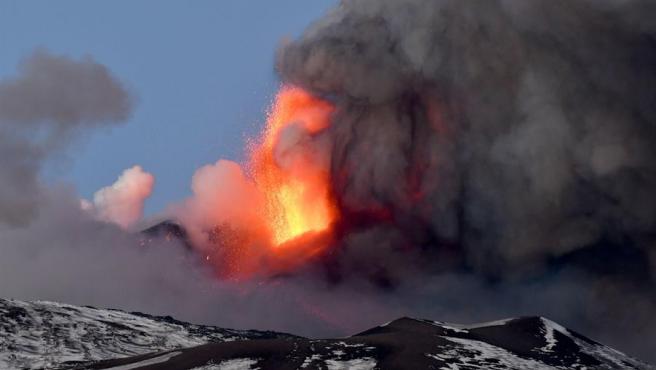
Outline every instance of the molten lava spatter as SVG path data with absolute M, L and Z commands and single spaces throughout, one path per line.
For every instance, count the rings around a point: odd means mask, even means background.
M 336 208 L 333 204 L 330 193 L 327 156 L 317 146 L 316 135 L 329 126 L 330 115 L 333 109 L 332 105 L 311 95 L 297 87 L 283 87 L 278 94 L 269 112 L 265 130 L 259 141 L 251 144 L 250 167 L 254 181 L 259 191 L 264 195 L 265 201 L 263 216 L 271 234 L 272 245 L 279 246 L 309 232 L 320 232 L 328 229 L 336 217 Z

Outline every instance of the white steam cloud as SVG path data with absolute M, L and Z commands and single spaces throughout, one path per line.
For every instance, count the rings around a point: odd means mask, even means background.
M 249 229 L 256 228 L 260 218 L 258 214 L 262 211 L 263 200 L 251 180 L 247 178 L 239 164 L 228 160 L 219 160 L 215 164 L 203 166 L 194 173 L 192 180 L 192 197 L 179 204 L 172 206 L 170 212 L 185 225 L 196 245 L 202 247 L 207 241 L 207 231 L 215 227 L 229 222 L 234 227 Z
M 151 195 L 155 180 L 152 174 L 145 172 L 140 166 L 135 165 L 122 173 L 114 184 L 103 188 L 99 190 L 94 194 L 93 203 L 93 210 L 101 220 L 112 222 L 126 229 L 132 226 L 142 218 L 145 199 Z

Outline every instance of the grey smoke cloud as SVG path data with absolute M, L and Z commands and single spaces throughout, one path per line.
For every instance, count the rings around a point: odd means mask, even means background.
M 109 125 L 126 120 L 131 113 L 133 101 L 123 85 L 110 72 L 107 68 L 88 56 L 80 60 L 75 60 L 65 56 L 54 55 L 40 48 L 20 63 L 18 77 L 3 80 L 0 85 L 0 118 L 3 122 L 18 125 L 34 125 L 53 124 L 61 127 Z
M 589 334 L 648 357 L 651 353 L 635 339 L 637 327 L 656 329 L 656 321 L 643 313 L 656 310 L 656 271 L 654 266 L 656 218 L 656 27 L 654 4 L 648 1 L 568 1 L 346 0 L 311 26 L 299 40 L 284 44 L 278 52 L 277 69 L 285 82 L 301 86 L 336 103 L 331 129 L 323 134 L 333 142 L 330 152 L 333 187 L 343 213 L 357 219 L 371 210 L 386 209 L 392 213 L 392 223 L 357 229 L 346 236 L 338 263 L 337 275 L 365 274 L 384 285 L 416 276 L 416 269 L 407 268 L 408 263 L 439 275 L 466 270 L 482 281 L 495 281 L 500 294 L 491 296 L 488 305 L 504 308 L 504 296 L 515 296 L 517 306 L 553 312 L 567 324 L 586 326 Z M 551 275 L 544 284 L 558 301 L 539 306 L 528 303 L 519 292 L 528 292 L 519 282 Z M 570 307 L 569 313 L 557 309 L 557 304 Z M 636 304 L 625 305 L 628 296 Z M 480 291 L 461 291 L 464 296 Z
M 433 223 L 430 231 L 448 239 L 461 238 L 474 264 L 479 260 L 489 262 L 487 249 L 491 244 L 502 265 L 524 262 L 584 246 L 605 236 L 626 235 L 642 244 L 656 225 L 656 199 L 651 190 L 656 183 L 655 127 L 656 76 L 653 26 L 647 16 L 636 20 L 638 10 L 650 6 L 646 2 L 518 1 L 466 2 L 456 1 L 344 1 L 333 12 L 313 25 L 301 39 L 281 48 L 277 66 L 284 79 L 337 101 L 339 111 L 333 132 L 333 169 L 350 168 L 349 178 L 337 185 L 337 192 L 348 210 L 375 203 L 388 204 L 402 213 L 412 201 L 408 198 L 408 184 L 398 184 L 418 171 L 419 189 L 436 212 L 425 221 Z M 453 224 L 477 234 L 454 235 Z M 438 119 L 429 117 L 431 104 L 437 107 Z
M 84 131 L 97 127 L 114 125 L 126 119 L 132 111 L 133 99 L 120 81 L 115 78 L 106 67 L 88 57 L 78 60 L 52 54 L 45 50 L 37 50 L 20 63 L 17 76 L 0 81 L 0 182 L 0 222 L 14 226 L 27 224 L 37 211 L 40 195 L 39 172 L 44 161 L 64 152 L 69 144 Z

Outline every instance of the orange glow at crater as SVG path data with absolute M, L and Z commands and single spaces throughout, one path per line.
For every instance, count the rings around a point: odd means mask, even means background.
M 336 218 L 336 208 L 331 200 L 328 171 L 328 156 L 317 135 L 328 127 L 330 123 L 329 119 L 333 108 L 331 104 L 319 99 L 296 87 L 283 87 L 279 92 L 268 114 L 265 130 L 259 140 L 250 144 L 249 168 L 255 184 L 264 199 L 262 214 L 269 231 L 273 246 L 293 245 L 290 241 L 310 232 L 315 233 L 327 230 Z

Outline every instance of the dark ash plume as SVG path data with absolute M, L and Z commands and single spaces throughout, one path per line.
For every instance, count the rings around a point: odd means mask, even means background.
M 331 164 L 334 191 L 347 225 L 341 259 L 330 266 L 335 275 L 351 273 L 343 266 L 365 266 L 356 270 L 375 278 L 402 279 L 409 269 L 399 266 L 399 256 L 418 261 L 432 272 L 469 271 L 508 290 L 507 284 L 557 275 L 548 285 L 570 293 L 572 285 L 593 291 L 588 300 L 574 294 L 558 294 L 563 305 L 581 299 L 588 312 L 605 312 L 612 321 L 606 326 L 617 332 L 600 334 L 614 344 L 631 335 L 627 318 L 640 310 L 641 325 L 656 333 L 656 320 L 641 313 L 656 310 L 656 23 L 656 6 L 650 1 L 531 0 L 465 1 L 451 0 L 343 0 L 337 8 L 309 28 L 300 40 L 282 46 L 276 66 L 284 81 L 298 85 L 335 102 L 337 109 L 329 135 L 332 141 Z M 633 339 L 633 351 L 649 356 L 647 349 Z M 635 305 L 623 304 L 624 291 L 629 292 Z M 573 315 L 566 323 L 575 326 Z

